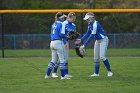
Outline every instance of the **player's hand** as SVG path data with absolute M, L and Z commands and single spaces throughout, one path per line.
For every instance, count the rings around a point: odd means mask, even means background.
M 82 44 L 79 49 L 82 50 L 86 49 L 85 48 L 84 44 L 83 46 Z
M 68 44 L 65 44 L 64 47 L 67 48 L 68 48 Z
M 75 44 L 77 44 L 81 43 L 81 39 L 77 39 L 75 42 Z

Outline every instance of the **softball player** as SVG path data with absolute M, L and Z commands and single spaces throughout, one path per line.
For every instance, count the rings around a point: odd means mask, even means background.
M 53 78 L 57 78 L 58 77 L 57 72 L 57 71 L 60 63 L 59 58 L 55 64 L 54 69 L 52 75 Z M 64 15 L 63 18 L 61 18 L 62 23 L 66 18 L 68 16 Z M 63 40 L 63 42 L 64 42 L 64 41 Z M 57 58 L 58 58 L 58 57 L 57 56 Z
M 90 75 L 92 76 L 90 77 L 99 76 L 100 60 L 101 59 L 102 59 L 104 64 L 108 71 L 107 77 L 108 76 L 112 76 L 113 74 L 111 70 L 109 62 L 107 58 L 106 57 L 106 53 L 108 45 L 108 41 L 109 41 L 107 36 L 105 32 L 101 26 L 98 21 L 96 21 L 93 13 L 86 13 L 85 18 L 84 16 L 84 21 L 85 19 L 88 23 L 88 28 L 87 32 L 82 38 L 77 40 L 77 43 L 81 43 L 80 42 L 85 40 L 88 36 L 88 38 L 80 48 L 83 48 L 87 46 L 90 41 L 94 38 L 95 40 L 94 51 L 94 55 L 95 69 L 94 74 Z
M 67 35 L 68 37 L 69 32 L 72 31 L 76 31 L 76 28 L 74 23 L 76 18 L 76 14 L 72 12 L 71 11 L 68 15 L 67 20 L 65 20 L 62 24 L 62 33 Z M 68 69 L 68 63 L 69 51 L 69 43 L 67 38 L 64 39 L 64 45 L 65 51 L 66 63 Z M 59 62 L 58 61 L 54 68 L 54 72 L 52 73 L 52 77 L 56 78 L 57 77 L 58 77 L 56 73 L 57 73 L 57 69 L 58 69 Z M 68 70 L 67 68 L 66 71 L 66 77 L 72 77 L 72 76 L 68 74 Z
M 62 33 L 68 35 L 70 31 L 76 31 L 76 27 L 74 23 L 76 19 L 76 14 L 74 12 L 70 12 L 68 15 L 67 20 L 65 20 L 62 24 Z M 65 46 L 65 50 L 66 64 L 68 68 L 68 63 L 69 51 L 69 43 L 67 38 L 64 39 Z M 66 71 L 66 76 L 68 77 L 72 77 L 72 76 L 68 74 L 68 69 Z
M 50 46 L 52 54 L 52 59 L 50 63 L 49 62 L 45 77 L 46 79 L 50 77 L 50 74 L 55 65 L 58 60 L 58 57 L 60 61 L 60 65 L 61 79 L 71 79 L 65 76 L 66 74 L 67 67 L 66 63 L 65 52 L 63 39 L 66 38 L 66 34 L 65 33 L 61 33 L 62 27 L 62 23 L 63 19 L 65 16 L 63 13 L 59 12 L 56 14 L 55 20 L 56 19 L 55 23 L 52 25 L 51 32 L 51 41 Z

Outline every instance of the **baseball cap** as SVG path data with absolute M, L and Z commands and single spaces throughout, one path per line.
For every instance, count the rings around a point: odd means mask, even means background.
M 86 20 L 90 18 L 90 17 L 94 17 L 94 14 L 92 13 L 87 13 L 83 19 Z

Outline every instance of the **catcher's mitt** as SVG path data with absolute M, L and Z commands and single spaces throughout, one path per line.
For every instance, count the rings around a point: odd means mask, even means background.
M 84 57 L 85 49 L 86 48 L 81 46 L 79 47 L 78 45 L 75 49 L 77 55 L 82 58 Z
M 79 33 L 74 31 L 70 31 L 67 36 L 68 40 L 72 40 L 76 39 L 81 35 Z

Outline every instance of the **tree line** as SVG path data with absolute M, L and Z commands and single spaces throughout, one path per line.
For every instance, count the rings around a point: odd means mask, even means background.
M 78 9 L 97 8 L 95 9 L 102 8 L 140 8 L 140 1 L 138 0 L 89 0 L 93 2 L 90 2 L 87 0 L 43 0 L 1 0 L 0 7 L 2 9 Z M 51 25 L 54 21 L 54 18 L 55 14 L 51 13 L 48 13 L 44 14 L 4 14 L 3 17 L 3 27 L 6 34 L 42 34 L 46 33 L 48 34 L 50 33 Z M 140 14 L 138 13 L 96 13 L 95 16 L 97 21 L 99 21 L 105 30 L 109 33 L 139 33 L 140 31 Z M 82 27 L 84 30 L 83 34 L 86 31 L 87 23 L 85 22 L 84 21 L 82 26 L 81 21 L 81 14 L 79 13 L 77 13 L 77 18 L 75 23 L 77 28 L 77 31 L 81 32 Z

